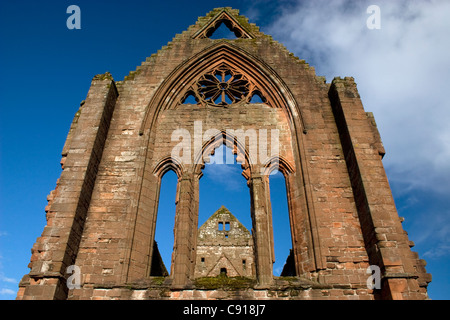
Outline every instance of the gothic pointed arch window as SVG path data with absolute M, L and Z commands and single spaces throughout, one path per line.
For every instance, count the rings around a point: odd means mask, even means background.
M 152 257 L 150 268 L 150 276 L 169 276 L 172 272 L 172 260 L 174 241 L 174 236 L 173 232 L 174 228 L 176 205 L 176 194 L 178 177 L 173 170 L 168 170 L 162 174 L 159 191 L 158 206 Z M 172 230 L 172 232 L 167 231 Z
M 225 10 L 222 10 L 207 24 L 192 37 L 195 39 L 202 39 L 207 38 L 216 39 L 220 39 L 224 38 L 223 33 L 220 33 L 217 37 L 216 33 L 220 28 L 224 28 L 228 29 L 229 33 L 231 33 L 235 36 L 233 37 L 226 36 L 225 38 L 235 38 L 250 39 L 255 37 L 247 30 L 231 15 Z
M 229 140 L 227 130 L 243 130 L 247 140 L 246 132 L 257 129 L 241 114 L 257 112 L 268 121 L 261 128 L 268 130 L 278 126 L 285 132 L 287 142 L 298 136 L 295 130 L 304 129 L 302 118 L 291 120 L 293 115 L 301 114 L 284 83 L 273 74 L 273 70 L 266 68 L 257 60 L 252 60 L 252 55 L 243 53 L 226 43 L 211 47 L 182 64 L 164 82 L 164 86 L 157 91 L 149 104 L 140 132 L 147 135 L 150 131 L 145 131 L 160 114 L 167 114 L 167 119 L 171 118 L 171 114 L 183 115 L 187 112 L 193 112 L 197 118 L 190 118 L 189 130 L 194 129 L 191 136 L 196 133 L 195 121 L 204 121 L 203 131 L 219 129 L 224 139 L 220 144 L 229 144 L 223 141 Z M 263 176 L 263 163 L 258 163 L 255 167 L 247 166 L 242 173 L 246 179 L 250 198 L 248 202 L 250 223 L 249 228 L 255 235 L 254 240 L 255 274 L 259 283 L 270 283 L 273 279 L 273 237 L 269 233 L 271 229 L 272 213 L 267 203 L 269 187 Z M 189 228 L 202 225 L 201 208 L 205 203 L 201 177 L 202 169 L 198 170 L 197 153 L 194 149 L 192 161 L 187 167 L 180 180 L 180 194 L 184 194 L 184 199 L 177 207 L 177 221 L 186 220 L 179 226 L 184 226 L 189 222 Z M 183 284 L 187 278 L 194 277 L 196 264 L 202 265 L 201 257 L 196 258 L 195 244 L 198 236 L 193 232 L 190 237 L 179 228 L 176 247 L 183 249 L 174 251 L 174 266 L 180 270 L 174 272 L 174 283 Z M 250 154 L 253 147 L 249 140 L 249 145 L 241 146 L 240 156 L 246 159 L 247 165 L 253 163 Z M 292 154 L 292 145 L 289 141 L 283 150 L 292 166 L 296 155 Z M 293 229 L 289 231 L 294 242 L 307 237 Z M 296 198 L 290 202 L 289 215 L 302 199 Z M 290 247 L 276 260 L 286 261 Z M 212 151 L 203 135 L 201 147 Z M 183 267 L 187 262 L 189 266 L 189 275 L 185 274 Z M 163 117 L 157 128 L 167 126 Z M 218 115 L 227 115 L 226 122 Z M 300 253 L 295 252 L 297 261 Z M 303 269 L 295 274 L 303 274 Z M 201 110 L 205 108 L 218 111 Z M 298 263 L 297 268 L 304 268 Z M 213 145 L 215 150 L 219 145 Z M 248 262 L 245 268 L 250 268 Z M 150 107 L 157 106 L 156 110 Z
M 272 214 L 274 260 L 273 273 L 276 276 L 296 276 L 295 263 L 291 257 L 292 247 L 292 237 L 290 224 L 289 210 L 287 204 L 287 197 L 286 182 L 284 176 L 280 171 L 276 170 L 269 175 L 270 202 Z
M 239 30 L 237 30 L 233 31 L 230 27 L 230 23 L 227 21 L 225 21 L 221 20 L 223 21 L 218 21 L 217 26 L 217 27 L 209 29 L 207 35 L 206 33 L 207 38 L 214 39 L 233 39 L 240 38 L 241 34 Z
M 242 176 L 242 170 L 241 166 L 236 160 L 236 155 L 233 155 L 231 149 L 224 144 L 214 150 L 214 154 L 209 158 L 202 171 L 202 176 L 199 182 L 199 226 L 203 224 L 217 208 L 223 205 L 232 211 L 241 222 L 249 229 L 251 229 L 250 202 L 249 193 L 245 177 Z M 217 228 L 221 231 L 230 231 L 230 221 L 220 221 Z

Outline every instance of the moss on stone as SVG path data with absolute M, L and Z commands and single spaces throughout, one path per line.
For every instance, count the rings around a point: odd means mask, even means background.
M 166 279 L 166 277 L 162 276 L 160 277 L 152 277 L 151 280 L 151 284 L 154 285 L 160 285 L 164 284 L 164 282 Z
M 113 81 L 114 80 L 111 74 L 112 73 L 106 72 L 103 74 L 99 74 L 94 76 L 93 80 L 109 80 Z
M 219 275 L 216 277 L 205 277 L 199 278 L 195 280 L 195 287 L 203 289 L 217 289 L 219 288 L 227 290 L 234 290 L 250 288 L 254 286 L 256 282 L 254 279 L 243 277 L 228 277 L 224 275 Z
M 143 71 L 141 70 L 143 69 L 139 68 L 135 71 L 130 71 L 128 75 L 126 76 L 125 77 L 123 81 L 134 80 L 136 75 L 138 75 Z

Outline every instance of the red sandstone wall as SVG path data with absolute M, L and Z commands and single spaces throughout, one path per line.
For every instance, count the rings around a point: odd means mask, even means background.
M 256 38 L 226 41 L 222 44 L 240 54 L 263 61 L 266 74 L 272 73 L 271 83 L 276 83 L 284 96 L 289 91 L 288 104 L 279 109 L 253 105 L 243 105 L 237 108 L 204 108 L 167 102 L 172 108 L 165 110 L 155 99 L 159 87 L 171 88 L 166 83 L 176 68 L 221 40 L 191 39 L 217 12 L 212 12 L 149 58 L 123 81 L 115 82 L 107 75 L 94 79 L 85 104 L 75 121 L 64 150 L 64 168 L 56 190 L 51 194 L 47 215 L 48 223 L 33 249 L 30 274 L 22 280 L 18 298 L 66 298 L 67 290 L 64 286 L 66 266 L 74 264 L 80 267 L 82 288 L 69 291 L 69 298 L 126 297 L 124 291 L 110 288 L 144 280 L 148 276 L 159 189 L 159 177 L 168 169 L 174 169 L 180 177 L 178 198 L 176 244 L 177 266 L 174 281 L 181 289 L 193 275 L 195 239 L 192 235 L 197 229 L 196 213 L 198 200 L 198 167 L 185 165 L 182 170 L 171 163 L 161 162 L 177 144 L 169 139 L 175 128 L 192 129 L 194 121 L 202 121 L 203 128 L 280 129 L 280 153 L 293 171 L 285 170 L 289 191 L 289 204 L 294 233 L 296 262 L 299 276 L 324 285 L 329 289 L 310 288 L 310 293 L 296 294 L 296 298 L 334 297 L 373 298 L 372 291 L 366 288 L 367 268 L 372 262 L 389 271 L 380 298 L 425 298 L 429 278 L 417 256 L 410 251 L 408 239 L 401 227 L 382 165 L 380 153 L 384 153 L 378 134 L 363 108 L 352 79 L 336 79 L 332 86 L 316 75 L 314 69 L 291 54 L 281 45 L 262 33 L 242 17 L 235 16 Z M 264 199 L 268 186 L 263 181 L 250 183 L 253 196 L 261 200 L 254 207 L 255 222 L 270 226 L 270 206 Z M 260 281 L 271 286 L 271 267 L 263 262 L 271 260 L 270 235 L 255 237 L 258 249 Z M 143 297 L 154 297 L 145 290 Z M 174 292 L 167 295 L 177 299 Z

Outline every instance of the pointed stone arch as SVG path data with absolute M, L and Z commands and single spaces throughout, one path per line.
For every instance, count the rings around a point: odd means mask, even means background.
M 254 37 L 246 28 L 241 25 L 238 20 L 228 13 L 225 8 L 210 20 L 206 25 L 193 35 L 193 39 L 209 38 L 214 32 L 222 23 L 226 25 L 227 28 L 234 33 L 237 38 L 248 39 L 253 39 Z
M 224 131 L 219 131 L 208 140 L 203 143 L 200 151 L 196 154 L 194 156 L 195 161 L 192 170 L 196 176 L 200 179 L 202 175 L 202 169 L 204 168 L 205 162 L 209 162 L 209 156 L 213 154 L 217 148 L 223 145 L 231 149 L 233 155 L 236 155 L 236 162 L 241 164 L 241 168 L 243 169 L 242 175 L 248 180 L 250 177 L 252 170 L 251 166 L 252 162 L 250 153 L 248 149 L 241 142 L 237 140 L 235 136 L 231 135 L 227 131 L 223 130 Z
M 216 68 L 226 66 L 244 74 L 255 87 L 255 92 L 264 96 L 265 102 L 270 108 L 279 109 L 285 114 L 292 141 L 293 161 L 289 168 L 295 167 L 294 174 L 290 175 L 292 194 L 297 194 L 289 202 L 292 213 L 299 217 L 293 237 L 303 245 L 301 252 L 294 252 L 298 268 L 297 274 L 306 274 L 320 267 L 322 263 L 320 247 L 313 244 L 318 242 L 318 231 L 316 227 L 311 192 L 307 187 L 308 169 L 305 165 L 303 135 L 308 132 L 303 119 L 301 101 L 297 101 L 286 84 L 270 66 L 245 50 L 227 41 L 218 41 L 180 64 L 165 78 L 152 97 L 146 108 L 139 133 L 143 138 L 142 149 L 147 159 L 151 160 L 156 137 L 152 129 L 157 122 L 160 114 L 166 110 L 176 110 L 183 107 L 182 103 L 188 94 L 193 92 L 192 88 L 202 75 Z M 236 152 L 245 155 L 244 174 L 250 189 L 252 205 L 252 216 L 255 231 L 256 271 L 258 282 L 268 284 L 273 281 L 272 268 L 273 252 L 271 241 L 271 210 L 268 204 L 269 186 L 264 174 L 264 166 L 260 165 L 253 167 L 245 147 L 241 146 Z M 177 205 L 176 221 L 180 224 L 179 232 L 185 234 L 196 228 L 198 219 L 198 188 L 202 164 L 195 163 L 188 169 L 186 165 L 178 185 L 179 201 Z M 174 271 L 173 287 L 184 287 L 188 278 L 193 277 L 195 262 L 195 235 L 178 241 L 182 249 L 178 251 L 177 236 L 175 236 L 174 269 L 181 268 L 178 272 Z M 153 169 L 149 160 L 143 168 L 144 180 Z M 202 147 L 202 152 L 213 146 L 205 143 Z M 207 103 L 199 108 L 215 108 Z M 227 138 L 222 130 L 219 136 Z M 246 100 L 239 105 L 244 108 Z M 129 260 L 133 264 L 133 257 Z M 180 218 L 180 213 L 185 218 Z
M 167 156 L 158 161 L 158 162 L 153 171 L 153 174 L 157 176 L 160 179 L 166 172 L 170 170 L 174 171 L 178 178 L 182 176 L 184 169 L 184 167 L 181 159 L 171 156 Z

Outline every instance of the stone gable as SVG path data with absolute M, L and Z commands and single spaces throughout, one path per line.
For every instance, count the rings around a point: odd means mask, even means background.
M 246 277 L 254 277 L 254 252 L 252 235 L 229 210 L 223 206 L 213 214 L 198 230 L 197 251 L 197 259 L 195 277 L 214 277 L 224 273 L 228 276 L 233 277 L 239 276 Z

